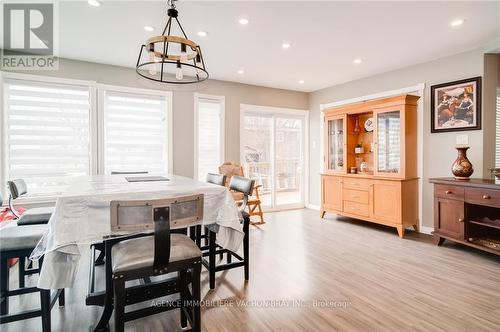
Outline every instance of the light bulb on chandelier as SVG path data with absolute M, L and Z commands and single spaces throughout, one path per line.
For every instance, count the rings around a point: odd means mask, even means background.
M 176 79 L 180 81 L 181 80 L 183 79 L 183 73 L 181 63 L 180 61 L 177 61 L 176 70 Z

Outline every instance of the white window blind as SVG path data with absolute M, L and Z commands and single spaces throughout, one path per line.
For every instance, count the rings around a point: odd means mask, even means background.
M 152 174 L 167 174 L 168 166 L 168 117 L 167 100 L 165 96 L 161 96 L 106 90 L 104 90 L 104 139 L 103 143 L 104 159 L 104 174 L 109 174 L 113 171 L 146 171 Z
M 6 171 L 4 175 L 7 179 L 23 178 L 27 183 L 29 196 L 53 196 L 62 193 L 75 176 L 89 175 L 91 162 L 89 128 L 90 106 L 90 90 L 87 86 L 66 85 L 16 80 L 4 80 L 4 119 L 5 137 L 4 147 Z
M 215 99 L 198 98 L 197 121 L 197 172 L 198 180 L 205 181 L 208 173 L 218 173 L 218 168 L 223 162 L 223 138 L 222 134 L 223 126 L 223 101 Z

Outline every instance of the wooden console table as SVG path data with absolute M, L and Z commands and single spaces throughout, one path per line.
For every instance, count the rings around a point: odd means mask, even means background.
M 500 255 L 500 180 L 479 179 L 459 180 L 452 178 L 434 178 L 429 181 L 434 184 L 434 242 L 440 246 L 445 240 L 449 240 L 499 255 Z

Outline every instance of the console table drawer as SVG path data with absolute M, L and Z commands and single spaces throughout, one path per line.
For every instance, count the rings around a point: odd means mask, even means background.
M 369 215 L 369 205 L 367 204 L 363 204 L 355 202 L 347 201 L 344 200 L 343 205 L 343 212 L 348 213 L 356 215 L 368 217 Z
M 475 188 L 466 188 L 465 193 L 465 199 L 467 203 L 469 203 L 481 205 L 485 205 L 495 207 L 500 207 L 500 191 L 494 190 Z
M 346 177 L 343 180 L 343 187 L 349 189 L 361 190 L 368 191 L 370 186 L 371 185 L 373 181 L 372 180 L 364 179 L 358 179 Z
M 368 204 L 369 202 L 369 196 L 368 191 L 349 189 L 344 188 L 343 191 L 343 199 L 347 201 L 355 202 L 364 204 Z
M 464 200 L 464 191 L 465 191 L 463 187 L 461 187 L 449 185 L 436 184 L 435 186 L 434 184 L 434 194 L 435 196 L 444 198 L 460 200 Z

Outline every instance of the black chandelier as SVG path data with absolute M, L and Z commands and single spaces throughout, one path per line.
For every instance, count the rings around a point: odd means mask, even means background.
M 163 30 L 162 35 L 149 38 L 146 43 L 141 46 L 136 66 L 136 72 L 141 76 L 147 79 L 162 83 L 181 84 L 199 83 L 207 79 L 209 75 L 206 69 L 202 53 L 200 46 L 188 38 L 183 28 L 178 19 L 178 12 L 175 5 L 175 0 L 168 0 L 167 2 L 170 7 L 167 12 L 169 19 Z M 176 22 L 183 36 L 176 36 L 171 34 L 174 21 Z

